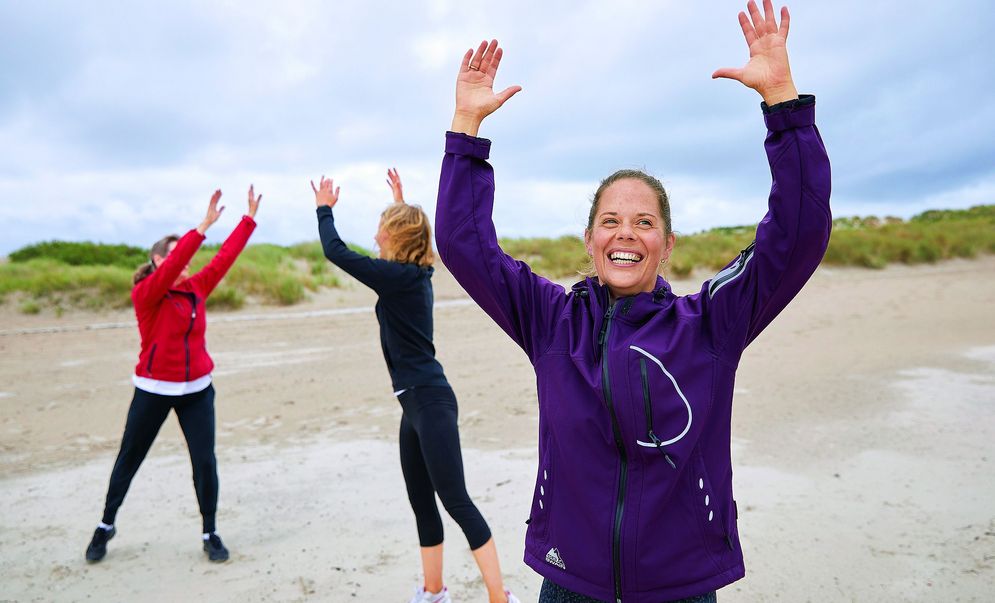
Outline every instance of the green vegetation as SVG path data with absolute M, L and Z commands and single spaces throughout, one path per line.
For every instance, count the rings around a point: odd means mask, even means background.
M 11 254 L 8 261 L 0 264 L 0 304 L 12 294 L 18 294 L 21 312 L 34 314 L 46 307 L 53 307 L 58 314 L 67 307 L 93 310 L 126 308 L 130 306 L 130 295 L 134 270 L 147 260 L 145 251 L 139 249 L 135 256 L 127 246 L 69 242 L 50 242 L 24 248 Z M 340 285 L 336 271 L 324 257 L 320 245 L 314 242 L 285 247 L 263 244 L 248 246 L 218 288 L 208 299 L 208 307 L 214 309 L 239 309 L 250 296 L 265 304 L 290 305 L 302 301 L 311 291 Z M 196 272 L 217 253 L 218 245 L 202 247 L 191 262 L 191 271 Z M 85 251 L 78 257 L 72 255 L 77 250 Z
M 20 308 L 26 313 L 37 313 L 42 307 L 53 306 L 58 310 L 64 306 L 77 307 L 93 310 L 127 307 L 130 303 L 130 294 L 132 270 L 113 265 L 69 265 L 57 260 L 37 257 L 24 261 L 11 261 L 0 265 L 0 296 L 7 298 L 9 294 L 19 292 L 25 296 Z
M 964 210 L 929 210 L 906 221 L 898 218 L 854 217 L 837 218 L 824 262 L 829 265 L 881 268 L 890 263 L 914 264 L 935 262 L 943 259 L 976 257 L 980 253 L 995 253 L 995 205 L 983 205 Z M 686 277 L 695 269 L 720 270 L 754 239 L 756 226 L 751 225 L 717 228 L 689 235 L 679 235 L 676 247 L 667 270 L 668 275 Z M 500 242 L 508 254 L 527 262 L 537 272 L 553 278 L 564 278 L 584 270 L 588 260 L 580 237 L 565 236 L 555 239 L 507 239 Z
M 146 250 L 136 247 L 120 244 L 115 245 L 86 242 L 73 242 L 51 241 L 34 244 L 24 247 L 10 254 L 9 259 L 13 262 L 24 262 L 34 259 L 43 258 L 74 266 L 116 266 L 133 269 L 140 264 L 149 260 Z
M 581 238 L 567 235 L 554 239 L 541 238 L 519 239 L 500 239 L 499 243 L 504 251 L 511 256 L 527 263 L 536 272 L 551 278 L 561 278 L 572 274 L 576 274 L 588 266 L 589 260 Z
M 147 259 L 145 250 L 127 246 L 70 242 L 47 242 L 26 247 L 11 254 L 7 262 L 0 261 L 0 304 L 12 298 L 22 313 L 35 314 L 50 306 L 59 314 L 66 308 L 100 309 L 129 307 L 133 270 Z M 836 219 L 825 263 L 830 265 L 880 268 L 890 263 L 919 264 L 957 257 L 967 258 L 995 253 L 995 204 L 960 210 L 931 210 L 904 221 L 898 218 L 854 217 Z M 325 258 L 319 243 L 311 242 L 284 247 L 270 244 L 249 245 L 208 302 L 212 309 L 238 309 L 250 298 L 265 304 L 290 305 L 304 300 L 310 292 L 339 285 L 338 272 Z M 723 227 L 680 237 L 667 272 L 669 276 L 685 277 L 697 268 L 711 271 L 720 269 L 752 241 L 756 226 Z M 502 239 L 501 244 L 507 253 L 530 264 L 538 273 L 554 278 L 572 277 L 585 268 L 588 259 L 580 237 L 566 236 L 554 239 Z M 219 248 L 215 245 L 201 248 L 191 263 L 194 272 L 207 263 Z M 365 255 L 373 255 L 369 250 L 350 244 L 352 249 Z
M 964 210 L 930 210 L 905 221 L 897 218 L 843 218 L 835 220 L 832 238 L 825 260 L 826 264 L 880 268 L 890 263 L 903 263 L 907 264 L 930 263 L 956 257 L 971 258 L 983 253 L 995 253 L 995 205 L 983 205 Z
M 246 247 L 219 287 L 208 299 L 208 308 L 239 309 L 244 303 L 247 296 L 258 298 L 262 303 L 276 305 L 291 305 L 304 300 L 309 292 L 316 291 L 322 287 L 337 287 L 339 283 L 331 264 L 325 259 L 318 242 L 285 247 L 269 244 L 257 244 Z M 205 265 L 217 252 L 218 245 L 202 247 L 191 262 L 191 273 L 195 272 Z

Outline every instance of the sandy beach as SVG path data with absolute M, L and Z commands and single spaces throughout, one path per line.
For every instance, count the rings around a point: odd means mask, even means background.
M 138 352 L 138 336 L 132 312 L 21 315 L 10 302 L 0 307 L 0 499 L 0 601 L 407 601 L 421 577 L 414 520 L 404 493 L 396 443 L 400 414 L 380 352 L 372 293 L 351 282 L 299 306 L 211 313 L 207 340 L 215 363 L 220 499 L 217 527 L 233 554 L 228 564 L 210 564 L 200 549 L 200 525 L 186 450 L 174 417 L 168 420 L 127 496 L 105 561 L 89 566 L 82 556 L 97 521 L 132 393 L 130 377 Z M 735 486 L 748 577 L 718 592 L 720 601 L 992 601 L 995 590 L 995 256 L 919 267 L 894 266 L 881 271 L 821 268 L 799 296 L 747 351 L 738 374 L 733 423 Z M 541 579 L 520 561 L 534 475 L 537 420 L 534 374 L 524 354 L 472 303 L 443 268 L 436 273 L 436 348 L 460 402 L 460 426 L 469 490 L 494 531 L 508 585 L 524 601 L 535 601 Z M 456 524 L 447 518 L 446 580 L 457 602 L 487 600 L 472 559 Z M 674 284 L 678 293 L 696 291 L 708 274 Z

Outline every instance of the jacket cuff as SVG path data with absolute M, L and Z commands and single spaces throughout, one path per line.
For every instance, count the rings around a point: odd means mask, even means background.
M 255 220 L 251 217 L 246 214 L 242 216 L 242 222 L 248 223 L 250 225 L 254 228 L 257 224 Z
M 771 131 L 779 131 L 794 128 L 812 126 L 815 122 L 815 95 L 799 95 L 799 98 L 769 106 L 765 103 L 760 103 L 767 128 Z
M 475 137 L 462 133 L 457 133 L 450 131 L 446 131 L 446 146 L 445 153 L 450 154 L 466 155 L 483 160 L 488 160 L 491 143 L 489 139 Z
M 333 213 L 332 208 L 326 205 L 322 205 L 316 208 L 316 213 L 319 218 L 324 215 L 329 215 L 327 216 L 333 217 Z

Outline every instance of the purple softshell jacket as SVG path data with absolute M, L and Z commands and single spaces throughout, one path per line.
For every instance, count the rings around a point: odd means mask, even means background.
M 659 276 L 656 290 L 610 302 L 608 292 L 595 278 L 577 283 L 569 293 L 500 250 L 491 216 L 495 187 L 488 140 L 449 132 L 442 166 L 436 222 L 437 244 L 441 259 L 472 298 L 525 350 L 536 371 L 539 407 L 538 467 L 525 546 L 525 562 L 541 575 L 570 590 L 605 601 L 656 603 L 710 592 L 745 576 L 737 528 L 730 456 L 731 410 L 735 373 L 743 350 L 800 290 L 823 258 L 831 230 L 829 160 L 814 121 L 814 101 L 764 115 L 768 131 L 765 146 L 773 178 L 768 212 L 757 228 L 755 241 L 693 295 L 677 297 Z

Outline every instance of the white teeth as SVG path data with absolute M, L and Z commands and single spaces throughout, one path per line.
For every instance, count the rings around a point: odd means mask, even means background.
M 609 260 L 614 263 L 629 264 L 638 262 L 643 258 L 639 254 L 628 252 L 614 252 L 609 255 Z

